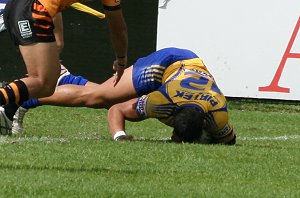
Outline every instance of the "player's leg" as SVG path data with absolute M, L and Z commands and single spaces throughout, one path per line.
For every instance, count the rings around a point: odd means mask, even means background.
M 55 42 L 50 43 L 38 43 L 33 45 L 19 46 L 28 72 L 28 77 L 19 80 L 9 84 L 8 86 L 0 90 L 3 96 L 5 94 L 9 97 L 5 97 L 5 103 L 0 102 L 3 104 L 7 103 L 12 105 L 15 107 L 3 109 L 5 108 L 0 108 L 1 114 L 1 127 L 6 127 L 1 129 L 1 133 L 8 133 L 7 130 L 11 124 L 12 117 L 14 114 L 13 112 L 9 113 L 11 109 L 15 109 L 30 97 L 41 97 L 48 96 L 53 94 L 55 89 L 60 70 L 59 61 L 57 50 Z M 6 116 L 6 115 L 10 115 L 10 119 Z
M 57 47 L 55 41 L 50 43 L 37 43 L 32 45 L 20 46 L 20 51 L 22 55 L 27 69 L 28 77 L 20 79 L 22 80 L 26 86 L 29 93 L 29 98 L 37 98 L 49 96 L 53 94 L 55 90 L 56 84 L 58 78 L 60 73 L 60 69 L 59 56 L 57 51 Z
M 103 83 L 102 84 L 95 87 L 92 87 L 89 91 L 79 96 L 83 97 L 85 102 L 86 102 L 86 106 L 90 107 L 99 108 L 108 108 L 113 105 L 117 103 L 123 102 L 138 96 L 137 95 L 136 90 L 133 84 L 132 78 L 133 72 L 133 66 L 130 67 L 126 69 L 125 69 L 124 73 L 119 82 L 115 85 L 115 78 L 114 76 L 107 80 Z
M 137 96 L 132 80 L 132 66 L 125 70 L 123 75 L 118 84 L 115 86 L 114 80 L 114 76 L 109 79 L 101 84 L 94 84 L 90 86 L 81 87 L 72 85 L 67 85 L 59 86 L 56 91 L 55 94 L 49 97 L 39 99 L 40 103 L 45 105 L 68 106 L 79 106 L 84 107 L 103 108 L 107 108 L 116 103 L 122 102 Z
M 14 103 L 20 105 L 29 98 L 45 97 L 51 95 L 54 91 L 56 82 L 59 75 L 59 58 L 57 48 L 53 31 L 54 27 L 53 20 L 40 3 L 33 0 L 29 0 L 17 1 L 13 0 L 8 2 L 5 9 L 4 16 L 5 24 L 14 43 L 18 45 L 27 69 L 28 77 L 12 82 L 6 87 L 0 90 L 0 104 L 2 105 L 10 103 Z
M 24 83 L 26 89 L 31 97 L 35 97 L 51 95 L 55 91 L 56 84 L 60 69 L 58 56 L 57 49 L 55 42 L 51 43 L 40 43 L 32 45 L 21 46 L 20 48 L 25 62 L 28 73 L 27 77 L 21 79 L 20 81 Z M 14 119 L 20 123 L 23 119 L 27 109 L 22 107 L 17 111 L 19 104 L 23 104 L 23 101 L 19 99 L 18 103 L 10 101 L 9 105 L 5 106 L 6 107 L 0 109 L 1 115 L 1 126 L 6 127 L 2 129 L 5 132 L 0 132 L 5 134 L 9 133 L 7 130 L 11 129 L 14 124 L 13 119 L 14 115 L 17 115 L 18 117 Z M 29 105 L 33 106 L 37 106 L 39 105 L 36 99 L 31 99 L 33 100 L 29 100 Z M 36 55 L 42 56 L 37 58 Z M 20 95 L 22 92 L 18 93 L 15 93 Z
M 19 134 L 23 132 L 24 131 L 23 122 L 25 115 L 28 111 L 30 109 L 35 108 L 42 105 L 39 101 L 40 100 L 35 98 L 29 100 L 25 102 L 18 108 L 13 117 L 12 127 L 11 130 L 13 134 Z M 66 84 L 70 84 L 82 86 L 92 86 L 96 84 L 97 83 L 90 82 L 86 79 L 81 76 L 75 76 L 71 74 L 70 73 L 65 67 L 61 65 L 61 75 L 57 83 L 58 86 Z
M 4 16 L 6 27 L 7 27 L 11 37 L 16 45 L 18 45 L 27 69 L 28 77 L 13 82 L 0 90 L 0 103 L 1 105 L 13 103 L 18 106 L 20 105 L 29 98 L 36 97 L 43 97 L 51 95 L 54 92 L 57 79 L 59 75 L 59 59 L 53 31 L 54 26 L 52 22 L 52 19 L 49 15 L 43 8 L 41 4 L 32 0 L 16 1 L 11 0 L 7 5 Z M 40 17 L 34 17 L 37 12 Z M 27 16 L 26 20 L 23 16 Z

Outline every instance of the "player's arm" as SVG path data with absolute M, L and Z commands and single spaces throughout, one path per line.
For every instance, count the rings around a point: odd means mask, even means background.
M 59 53 L 61 53 L 63 48 L 64 48 L 64 43 L 63 26 L 62 13 L 60 12 L 56 14 L 53 18 L 53 22 L 55 27 L 54 32 L 55 37 L 57 46 Z
M 103 5 L 104 7 L 106 19 L 107 20 L 110 31 L 112 43 L 115 52 L 116 60 L 113 64 L 113 68 L 117 73 L 116 79 L 116 83 L 117 83 L 123 74 L 124 70 L 124 69 L 127 65 L 127 58 L 128 40 L 128 36 L 127 27 L 122 11 L 119 1 L 111 0 L 102 0 Z
M 108 111 L 108 121 L 111 135 L 114 137 L 114 140 L 132 140 L 133 138 L 132 136 L 128 135 L 126 135 L 125 130 L 125 120 L 134 121 L 140 121 L 144 119 L 140 116 L 136 110 L 136 108 L 137 98 L 129 100 L 123 103 L 119 103 L 112 106 Z

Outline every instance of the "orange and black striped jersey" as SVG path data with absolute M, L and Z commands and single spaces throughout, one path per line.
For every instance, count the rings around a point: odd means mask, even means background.
M 78 2 L 86 2 L 89 0 L 39 0 L 47 10 L 52 18 L 54 16 L 59 12 L 68 7 L 72 4 Z M 112 10 L 119 9 L 120 7 L 120 0 L 101 0 L 102 3 L 104 7 L 104 9 L 108 10 Z

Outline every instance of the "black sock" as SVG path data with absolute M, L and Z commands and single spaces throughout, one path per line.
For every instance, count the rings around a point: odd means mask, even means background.
M 14 104 L 16 103 L 11 103 L 9 104 L 8 104 L 4 106 L 3 107 L 5 111 L 6 116 L 12 121 L 13 119 L 13 117 L 18 108 L 18 105 Z
M 28 90 L 26 85 L 23 81 L 19 80 L 16 80 L 5 87 L 0 89 L 0 104 L 3 105 L 11 103 L 14 103 L 18 105 L 19 107 L 24 101 L 28 100 L 29 96 Z

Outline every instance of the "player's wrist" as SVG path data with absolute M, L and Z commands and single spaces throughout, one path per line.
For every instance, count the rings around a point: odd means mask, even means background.
M 123 69 L 124 68 L 126 68 L 126 64 L 120 63 L 118 63 L 118 66 Z
M 127 56 L 125 55 L 121 56 L 117 55 L 117 59 L 127 59 Z
M 125 68 L 127 65 L 127 56 L 117 56 L 117 63 L 120 68 Z

